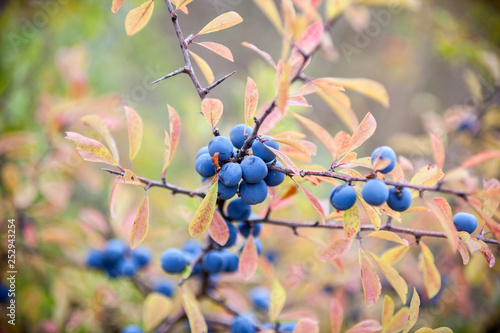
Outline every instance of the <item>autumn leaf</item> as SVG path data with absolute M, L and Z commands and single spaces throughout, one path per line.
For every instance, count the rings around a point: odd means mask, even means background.
M 148 232 L 149 224 L 149 204 L 148 195 L 146 195 L 141 203 L 133 224 L 130 239 L 130 248 L 134 249 L 142 243 L 146 237 Z
M 408 320 L 407 320 L 403 333 L 405 333 L 409 332 L 412 327 L 414 326 L 417 321 L 419 313 L 420 302 L 420 298 L 417 292 L 416 288 L 414 288 L 413 293 L 412 299 L 410 304 Z
M 443 143 L 441 139 L 435 133 L 431 132 L 429 134 L 433 151 L 433 154 L 434 160 L 437 166 L 441 169 L 443 168 L 445 157 L 445 148 Z
M 88 138 L 80 134 L 72 132 L 66 132 L 66 137 L 64 138 L 75 142 L 77 151 L 83 159 L 87 161 L 104 163 L 116 166 L 117 163 L 107 148 L 101 143 L 93 139 Z
M 356 115 L 349 104 L 346 104 L 345 98 L 343 93 L 339 92 L 331 92 L 328 94 L 322 91 L 318 91 L 318 94 L 343 123 L 347 126 L 350 131 L 355 131 L 359 123 L 358 119 Z
M 177 10 L 181 9 L 186 6 L 194 0 L 177 0 L 176 7 Z
M 386 279 L 396 292 L 404 304 L 406 303 L 406 298 L 408 291 L 407 285 L 405 281 L 394 268 L 376 256 L 372 253 L 369 254 L 375 262 Z
M 408 246 L 408 242 L 406 239 L 402 239 L 400 236 L 393 232 L 385 230 L 380 230 L 371 233 L 365 236 L 368 237 L 382 239 L 387 240 L 398 243 Z
M 389 99 L 387 91 L 383 85 L 375 81 L 369 79 L 363 78 L 332 78 L 331 80 L 336 83 L 341 85 L 348 89 L 352 90 L 371 98 L 381 104 L 385 107 L 389 107 Z
M 462 163 L 461 168 L 462 168 L 466 169 L 471 167 L 485 162 L 492 159 L 499 158 L 500 158 L 500 151 L 496 150 L 496 151 L 491 150 L 489 151 L 485 151 L 478 154 L 472 156 Z
M 213 72 L 211 68 L 205 60 L 198 55 L 191 51 L 189 51 L 189 53 L 193 58 L 196 62 L 200 68 L 203 74 L 209 85 L 213 83 L 215 79 Z
M 251 50 L 252 50 L 258 54 L 275 69 L 276 69 L 276 64 L 270 54 L 260 49 L 256 46 L 253 44 L 246 42 L 242 42 L 241 45 Z
M 208 229 L 212 221 L 215 210 L 215 206 L 217 198 L 218 187 L 218 183 L 219 182 L 215 181 L 202 201 L 189 225 L 189 233 L 191 237 L 198 237 L 204 234 Z
M 214 32 L 229 28 L 242 22 L 243 20 L 239 14 L 233 11 L 230 11 L 219 16 L 214 19 L 205 26 L 197 35 L 200 35 Z
M 121 183 L 138 186 L 143 186 L 142 182 L 140 180 L 131 170 L 125 169 L 124 172 L 123 176 L 118 176 L 116 180 L 117 183 Z
M 112 219 L 116 218 L 115 207 L 115 200 L 118 187 L 118 183 L 115 182 L 111 191 L 110 198 L 109 206 L 110 208 L 110 215 Z
M 131 161 L 135 158 L 140 148 L 142 142 L 143 128 L 143 123 L 142 119 L 138 113 L 131 107 L 125 106 L 126 117 L 127 121 L 129 141 L 129 157 Z
M 269 307 L 269 317 L 271 322 L 275 322 L 277 318 L 281 312 L 285 304 L 286 298 L 286 292 L 280 283 L 279 280 L 275 279 L 272 286 L 271 293 L 271 301 Z
M 170 313 L 172 309 L 172 301 L 168 298 L 161 294 L 153 292 L 146 296 L 143 307 L 143 320 L 145 327 L 145 331 L 147 332 L 151 331 L 157 326 L 165 319 L 167 318 Z
M 343 226 L 346 238 L 351 239 L 355 237 L 359 230 L 360 226 L 360 220 L 359 211 L 356 205 L 355 205 L 348 210 L 344 212 Z
M 320 217 L 321 223 L 325 225 L 325 215 L 322 207 L 317 198 L 315 197 L 293 178 L 291 178 L 300 188 L 306 196 L 308 200 L 311 204 Z
M 252 233 L 247 239 L 246 243 L 240 256 L 238 271 L 243 280 L 247 281 L 252 278 L 256 271 L 258 262 L 258 254 Z
M 375 230 L 379 230 L 381 225 L 381 220 L 380 215 L 377 209 L 371 205 L 368 204 L 362 197 L 363 196 L 358 195 L 358 199 L 361 203 L 371 222 L 374 227 Z
M 292 162 L 290 158 L 280 151 L 269 146 L 266 147 L 271 150 L 281 161 L 285 166 L 289 168 L 293 171 L 295 175 L 300 175 L 300 171 L 296 165 Z
M 338 299 L 334 298 L 333 298 L 331 302 L 330 309 L 331 331 L 331 333 L 339 333 L 341 332 L 343 317 L 343 308 L 341 304 Z
M 125 21 L 125 29 L 128 36 L 130 36 L 138 32 L 144 28 L 149 21 L 152 15 L 154 7 L 154 0 L 149 0 L 136 8 L 131 10 L 127 15 Z
M 393 265 L 401 259 L 407 253 L 410 248 L 409 246 L 403 245 L 402 246 L 398 246 L 390 249 L 385 252 L 381 257 L 380 259 L 387 264 L 392 266 Z
M 375 119 L 371 113 L 367 113 L 367 114 L 351 137 L 351 144 L 350 151 L 360 146 L 373 135 L 377 127 L 377 124 Z
M 293 333 L 319 333 L 319 326 L 318 321 L 310 319 L 311 318 L 304 318 L 299 320 L 296 326 L 293 331 Z
M 167 107 L 169 115 L 169 130 L 171 142 L 170 153 L 169 163 L 171 163 L 174 154 L 177 146 L 180 139 L 181 131 L 181 121 L 179 115 L 175 109 L 169 105 L 167 103 Z
M 341 256 L 349 250 L 352 244 L 352 239 L 338 239 L 333 242 L 321 251 L 319 259 L 324 262 L 333 260 Z
M 333 138 L 328 131 L 318 124 L 309 119 L 302 116 L 294 113 L 289 113 L 297 120 L 320 140 L 320 141 L 335 158 L 337 151 L 335 142 Z
M 234 63 L 234 59 L 232 53 L 229 48 L 221 44 L 213 42 L 199 42 L 194 44 L 200 45 L 208 49 L 222 57 Z
M 283 27 L 280 15 L 278 10 L 273 0 L 254 0 L 255 3 L 260 9 L 264 14 L 271 22 L 280 33 L 283 29 Z
M 125 0 L 113 0 L 111 8 L 111 12 L 114 14 L 116 14 L 122 6 L 124 1 Z
M 194 295 L 188 290 L 186 285 L 181 285 L 180 289 L 182 300 L 183 307 L 189 322 L 190 328 L 192 333 L 207 333 L 208 331 L 207 325 L 200 308 L 198 301 Z
M 379 333 L 381 332 L 383 328 L 378 321 L 374 320 L 365 320 L 363 321 L 358 323 L 345 332 L 348 333 Z
M 166 172 L 169 164 L 170 163 L 171 153 L 171 142 L 170 137 L 165 128 L 164 130 L 165 134 L 164 145 L 164 160 L 161 175 L 161 179 L 165 179 Z
M 437 184 L 437 182 L 443 178 L 444 174 L 438 166 L 434 164 L 429 164 L 422 167 L 412 178 L 409 184 L 422 187 L 423 186 L 433 186 Z M 418 194 L 418 190 L 413 190 L 413 197 L 416 197 Z
M 359 249 L 359 261 L 361 269 L 361 277 L 363 289 L 365 297 L 366 306 L 369 307 L 376 303 L 380 295 L 381 291 L 381 283 L 379 278 L 375 271 L 372 263 L 370 259 L 363 249 Z
M 407 307 L 403 307 L 395 314 L 387 326 L 384 331 L 386 333 L 397 333 L 404 329 L 408 319 L 408 314 L 409 310 Z
M 102 119 L 102 118 L 97 115 L 91 114 L 92 115 L 87 115 L 81 118 L 82 122 L 86 125 L 98 132 L 103 138 L 105 142 L 111 151 L 112 155 L 118 164 L 119 161 L 119 155 L 116 143 L 109 130 L 107 126 Z
M 385 295 L 382 313 L 382 323 L 385 328 L 388 325 L 392 319 L 394 315 L 395 304 L 391 297 L 387 295 Z
M 254 116 L 257 108 L 259 95 L 258 94 L 258 90 L 255 82 L 252 78 L 248 77 L 247 76 L 247 80 L 245 94 L 245 124 L 247 125 L 249 120 L 251 120 Z
M 421 267 L 423 271 L 424 279 L 424 285 L 426 289 L 427 293 L 429 299 L 431 299 L 438 293 L 441 288 L 441 277 L 435 265 L 434 261 L 434 257 L 432 253 L 428 247 L 421 241 L 419 244 L 422 252 L 421 263 Z
M 229 230 L 227 225 L 224 219 L 217 210 L 215 211 L 213 217 L 213 218 L 208 230 L 210 237 L 217 243 L 222 246 L 226 244 L 229 238 Z
M 430 209 L 433 212 L 444 231 L 446 235 L 447 240 L 453 252 L 456 252 L 459 243 L 458 238 L 458 234 L 456 229 L 452 221 L 451 210 L 446 200 L 446 199 L 440 197 L 433 199 L 440 209 L 440 210 L 436 209 L 435 205 L 425 199 L 424 201 Z

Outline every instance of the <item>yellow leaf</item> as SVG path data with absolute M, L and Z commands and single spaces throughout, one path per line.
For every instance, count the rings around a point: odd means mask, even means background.
M 419 313 L 420 302 L 420 298 L 416 290 L 414 287 L 412 299 L 410 305 L 408 320 L 407 320 L 403 333 L 405 333 L 409 332 L 412 327 L 414 326 L 417 321 Z
M 437 332 L 432 329 L 427 327 L 423 327 L 423 328 L 418 329 L 420 330 L 415 331 L 415 333 L 435 333 Z
M 309 119 L 294 113 L 290 114 L 295 117 L 300 123 L 316 136 L 332 155 L 332 156 L 336 156 L 336 147 L 335 142 L 333 138 L 328 131 L 318 124 Z
M 193 52 L 189 51 L 190 54 L 196 62 L 200 68 L 206 79 L 209 85 L 213 83 L 215 78 L 212 70 L 206 61 L 202 58 Z
M 388 264 L 389 265 L 393 265 L 401 259 L 408 251 L 410 247 L 406 246 L 407 245 L 403 245 L 401 246 L 395 247 L 388 250 L 381 256 L 381 260 Z
M 283 29 L 283 27 L 280 15 L 278 10 L 273 0 L 254 0 L 255 3 L 265 15 L 271 22 L 280 33 Z
M 146 195 L 141 203 L 133 224 L 130 239 L 130 248 L 134 249 L 141 244 L 146 237 L 148 232 L 149 224 L 149 204 L 148 195 Z
M 246 88 L 245 95 L 245 124 L 249 124 L 248 123 L 249 120 L 253 119 L 258 103 L 258 97 L 259 99 L 258 90 L 255 82 L 252 78 L 248 77 L 247 78 Z
M 205 118 L 211 127 L 214 128 L 217 124 L 221 117 L 223 113 L 223 103 L 219 99 L 213 98 L 206 98 L 202 100 L 201 105 L 202 112 Z
M 157 326 L 165 319 L 167 318 L 170 313 L 172 309 L 172 301 L 168 298 L 161 294 L 154 292 L 147 295 L 143 307 L 143 320 L 145 331 L 147 332 L 151 331 Z
M 88 161 L 104 163 L 116 166 L 117 163 L 107 148 L 101 143 L 95 140 L 86 137 L 77 133 L 71 132 L 66 132 L 66 139 L 70 140 L 75 142 L 77 151 L 83 159 Z
M 193 1 L 194 0 L 177 0 L 176 6 L 177 10 L 181 9 Z
M 227 225 L 224 219 L 218 211 L 214 211 L 213 219 L 208 230 L 209 234 L 214 241 L 223 247 L 227 243 L 229 236 L 229 230 Z
M 366 237 L 376 238 L 381 239 L 388 240 L 394 242 L 399 243 L 403 245 L 408 246 L 408 242 L 406 239 L 402 239 L 400 236 L 393 232 L 385 230 L 378 230 L 367 235 Z
M 131 171 L 127 169 L 124 170 L 124 175 L 122 176 L 118 176 L 116 180 L 117 183 L 122 183 L 126 184 L 139 186 L 143 186 L 143 185 L 137 176 Z
M 168 133 L 165 128 L 164 151 L 164 160 L 161 174 L 161 178 L 164 179 L 168 166 L 170 162 L 171 154 L 171 141 Z
M 269 316 L 271 322 L 275 322 L 277 318 L 281 312 L 285 304 L 286 298 L 286 292 L 280 283 L 279 280 L 275 279 L 272 286 L 271 293 L 271 301 L 269 307 Z
M 438 166 L 434 164 L 429 164 L 421 168 L 413 177 L 410 182 L 411 185 L 424 186 L 432 186 L 436 185 L 439 180 L 445 175 Z M 418 190 L 413 190 L 413 197 L 418 196 Z
M 208 49 L 226 59 L 234 63 L 234 59 L 230 49 L 223 45 L 218 43 L 212 42 L 199 42 L 195 44 L 197 44 L 203 46 Z
M 358 120 L 356 115 L 349 105 L 345 104 L 345 102 L 341 92 L 327 94 L 321 91 L 318 91 L 318 95 L 325 101 L 330 108 L 337 116 L 351 131 L 355 131 L 358 125 Z
M 421 240 L 419 244 L 422 252 L 422 256 L 421 260 L 424 261 L 422 265 L 424 278 L 424 283 L 429 299 L 431 299 L 438 293 L 441 288 L 441 277 L 435 265 L 434 261 L 434 257 L 432 253 L 428 247 L 427 247 Z
M 215 206 L 217 198 L 218 186 L 218 182 L 215 180 L 214 184 L 210 188 L 208 192 L 202 201 L 189 225 L 189 233 L 191 237 L 198 237 L 204 234 L 208 229 L 212 221 L 215 209 Z
M 381 225 L 381 219 L 379 213 L 376 208 L 369 204 L 365 202 L 361 195 L 357 195 L 358 199 L 361 203 L 367 214 L 371 222 L 375 229 L 375 230 L 379 230 Z M 341 170 L 344 171 L 348 171 L 346 170 Z
M 128 36 L 130 36 L 138 32 L 146 26 L 150 19 L 152 15 L 154 7 L 154 0 L 149 0 L 136 8 L 131 10 L 127 15 L 125 21 L 125 29 Z
M 143 123 L 141 118 L 139 114 L 131 107 L 125 106 L 125 110 L 126 114 L 128 130 L 129 142 L 129 157 L 131 161 L 135 158 L 140 148 L 142 142 L 143 128 Z
M 334 19 L 336 17 L 340 14 L 349 6 L 352 1 L 353 0 L 325 0 L 326 6 L 325 10 L 327 19 L 330 20 Z
M 243 280 L 247 281 L 252 278 L 256 271 L 258 264 L 258 254 L 252 233 L 247 239 L 246 243 L 240 256 L 238 271 Z
M 189 322 L 190 328 L 192 333 L 207 333 L 208 331 L 207 325 L 202 313 L 198 302 L 194 295 L 188 290 L 185 284 L 180 287 L 182 299 L 183 307 Z
M 210 33 L 218 31 L 229 28 L 242 22 L 243 20 L 239 14 L 233 11 L 230 11 L 219 16 L 214 19 L 205 26 L 198 34 L 199 35 Z
M 360 226 L 360 220 L 359 211 L 356 205 L 355 205 L 348 210 L 344 212 L 343 226 L 346 237 L 346 238 L 350 239 L 354 238 L 357 234 L 359 230 Z
M 180 139 L 181 131 L 181 121 L 179 116 L 177 112 L 174 108 L 167 104 L 167 107 L 169 115 L 169 125 L 171 141 L 170 153 L 169 164 L 171 163 L 172 159 L 173 156 L 177 146 Z
M 406 298 L 408 290 L 407 285 L 405 281 L 394 268 L 376 256 L 372 253 L 369 253 L 379 268 L 381 272 L 397 293 L 404 305 L 406 302 Z
M 408 319 L 408 313 L 409 311 L 407 307 L 403 307 L 396 313 L 385 329 L 384 333 L 395 333 L 399 332 L 404 329 L 405 326 Z
M 124 1 L 125 0 L 113 0 L 111 8 L 111 12 L 114 14 L 116 14 L 122 6 Z
M 385 327 L 389 324 L 392 319 L 394 315 L 395 304 L 391 297 L 387 295 L 385 295 L 383 307 L 382 316 L 382 323 Z
M 111 135 L 107 126 L 104 122 L 100 116 L 91 114 L 92 115 L 87 115 L 81 118 L 84 124 L 90 127 L 98 132 L 103 138 L 107 145 L 110 149 L 113 156 L 117 163 L 119 162 L 119 155 L 115 140 Z
M 349 250 L 352 244 L 352 239 L 338 239 L 333 242 L 321 251 L 319 260 L 324 262 L 333 260 L 341 256 Z
M 361 271 L 361 277 L 363 289 L 365 297 L 366 306 L 369 307 L 376 303 L 380 295 L 381 291 L 381 283 L 379 278 L 374 269 L 372 262 L 364 251 L 365 250 L 359 249 L 359 260 Z
M 389 99 L 387 91 L 383 85 L 375 81 L 369 79 L 361 78 L 331 78 L 332 81 L 342 85 L 346 88 L 357 92 L 373 99 L 381 104 L 385 107 L 389 107 Z

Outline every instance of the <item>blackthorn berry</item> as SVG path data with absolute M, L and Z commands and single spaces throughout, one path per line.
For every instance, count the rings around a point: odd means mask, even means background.
M 237 198 L 237 199 L 232 200 L 229 204 L 227 208 L 227 215 L 230 219 L 235 220 L 246 220 L 250 216 L 251 212 L 252 209 L 250 205 L 244 202 L 241 198 Z
M 266 164 L 261 158 L 254 156 L 247 156 L 241 163 L 242 177 L 245 182 L 250 183 L 257 183 L 261 181 L 266 177 L 268 173 L 268 169 Z
M 225 185 L 221 182 L 219 180 L 218 187 L 218 198 L 225 200 L 231 199 L 236 194 L 238 190 L 238 186 L 237 185 L 235 186 L 229 187 Z
M 196 156 L 197 159 L 200 155 L 207 153 L 208 153 L 208 146 L 205 146 L 201 148 L 198 152 Z
M 411 191 L 405 187 L 401 189 L 400 193 L 397 193 L 396 187 L 392 186 L 389 190 L 389 196 L 387 202 L 388 206 L 393 210 L 398 212 L 402 212 L 408 209 L 411 205 L 413 200 Z
M 241 181 L 239 188 L 239 192 L 242 200 L 250 205 L 254 205 L 262 202 L 266 199 L 268 191 L 267 185 L 263 180 L 257 183 L 251 184 L 245 181 Z
M 169 279 L 160 279 L 155 282 L 154 288 L 155 286 L 155 291 L 164 295 L 168 297 L 172 297 L 176 288 L 176 285 Z
M 203 258 L 202 265 L 203 268 L 206 272 L 214 274 L 222 272 L 225 268 L 226 264 L 224 256 L 219 252 L 221 251 L 212 250 L 205 254 Z
M 203 177 L 207 178 L 211 177 L 215 175 L 215 165 L 213 164 L 211 156 L 207 153 L 204 153 L 199 156 L 196 160 L 195 164 L 195 168 L 199 175 Z
M 388 199 L 389 195 L 389 191 L 386 184 L 382 181 L 377 179 L 369 179 L 363 187 L 362 192 L 362 196 L 365 201 L 369 204 L 374 206 L 378 206 L 384 203 Z
M 103 267 L 104 263 L 104 253 L 96 249 L 92 249 L 87 252 L 86 264 L 87 266 L 92 268 L 99 269 Z
M 144 246 L 140 246 L 132 251 L 132 257 L 139 267 L 142 267 L 146 265 L 150 262 L 152 255 L 151 251 L 149 248 Z
M 230 327 L 231 333 L 255 333 L 256 329 L 252 321 L 247 318 L 243 316 L 237 316 L 234 320 Z
M 355 203 L 357 198 L 357 194 L 353 187 L 343 184 L 345 185 L 341 185 L 335 186 L 332 190 L 330 194 L 330 201 L 333 207 L 338 210 L 343 211 L 350 209 Z
M 455 226 L 458 231 L 464 231 L 469 233 L 473 233 L 477 227 L 478 223 L 477 219 L 474 215 L 467 213 L 462 212 L 455 214 L 453 218 L 453 222 Z
M 253 131 L 252 127 L 248 126 L 245 127 L 245 124 L 238 124 L 233 127 L 230 131 L 230 139 L 235 148 L 241 149 L 243 145 L 245 140 L 245 134 L 249 136 L 251 135 Z
M 396 160 L 397 158 L 395 153 L 393 149 L 387 146 L 382 146 L 377 148 L 372 152 L 371 159 L 372 164 L 374 163 L 377 158 L 384 161 L 386 160 L 390 161 L 390 164 L 381 170 L 378 170 L 382 173 L 387 173 L 391 172 L 394 168 L 396 164 Z
M 242 177 L 242 169 L 240 165 L 236 163 L 227 163 L 223 165 L 219 172 L 219 181 L 221 182 L 225 185 L 229 187 L 232 187 L 237 186 Z
M 269 290 L 267 288 L 263 287 L 257 287 L 252 289 L 249 293 L 249 297 L 254 307 L 258 309 L 263 311 L 267 311 L 271 299 L 271 295 Z
M 227 137 L 223 136 L 217 136 L 210 140 L 210 141 L 208 145 L 208 149 L 210 156 L 214 156 L 217 152 L 219 153 L 218 158 L 220 161 L 224 161 L 228 160 L 231 156 L 233 152 L 233 146 L 231 142 Z
M 250 233 L 251 225 L 250 223 L 244 222 L 239 222 L 238 224 L 238 228 L 240 232 L 244 237 L 248 237 Z M 253 228 L 254 226 L 253 232 L 253 236 L 256 237 L 260 234 L 262 226 L 262 223 L 258 222 L 259 223 L 253 223 Z
M 161 256 L 161 263 L 163 270 L 169 273 L 174 274 L 182 272 L 186 268 L 188 261 L 184 252 L 179 249 L 171 248 L 163 252 Z
M 279 150 L 279 143 L 275 141 L 268 141 L 262 142 L 259 140 L 255 140 L 252 144 L 252 150 L 254 155 L 261 158 L 264 162 L 269 162 L 273 160 L 276 156 L 271 150 L 266 147 L 271 147 L 277 150 Z M 274 139 L 270 136 L 262 136 L 261 138 L 265 140 L 271 140 Z
M 230 247 L 234 245 L 236 243 L 238 230 L 237 229 L 231 222 L 227 221 L 226 221 L 229 231 L 229 236 L 228 240 L 224 246 L 225 247 Z
M 285 178 L 285 174 L 281 172 L 273 170 L 268 170 L 268 173 L 264 180 L 266 182 L 267 186 L 277 186 L 281 184 L 284 180 Z M 283 164 L 279 162 L 276 162 L 275 166 L 282 167 L 283 169 Z
M 125 327 L 121 330 L 121 333 L 143 333 L 143 330 L 139 327 L 135 325 L 129 325 Z

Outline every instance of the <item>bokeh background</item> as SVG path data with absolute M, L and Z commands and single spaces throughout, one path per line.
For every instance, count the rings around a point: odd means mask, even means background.
M 87 113 L 99 113 L 112 128 L 122 156 L 126 156 L 128 142 L 122 103 L 128 104 L 139 112 L 145 123 L 144 142 L 132 169 L 140 176 L 158 180 L 163 160 L 163 129 L 168 127 L 167 102 L 179 111 L 182 121 L 182 138 L 166 179 L 187 188 L 198 188 L 199 180 L 193 169 L 196 153 L 213 135 L 200 113 L 199 100 L 187 76 L 180 75 L 152 86 L 148 83 L 184 65 L 164 2 L 156 1 L 153 17 L 147 28 L 128 38 L 123 27 L 126 13 L 142 1 L 128 0 L 115 16 L 110 11 L 111 1 L 13 0 L 0 3 L 0 138 L 2 258 L 5 254 L 5 219 L 12 216 L 19 221 L 17 294 L 19 323 L 17 332 L 115 332 L 126 324 L 142 322 L 142 296 L 130 281 L 111 280 L 82 266 L 87 249 L 102 246 L 104 239 L 98 231 L 110 221 L 121 238 L 128 239 L 131 221 L 143 195 L 142 189 L 121 186 L 116 220 L 109 217 L 109 194 L 114 178 L 99 170 L 99 166 L 81 161 L 70 142 L 63 139 L 66 130 L 95 135 L 78 120 Z M 348 93 L 359 119 L 371 111 L 379 123 L 375 135 L 357 151 L 365 157 L 378 145 L 390 144 L 418 168 L 433 160 L 426 132 L 430 127 L 440 132 L 448 146 L 445 169 L 461 163 L 472 152 L 499 147 L 500 117 L 496 108 L 485 115 L 483 100 L 498 103 L 498 56 L 500 41 L 500 3 L 496 1 L 423 1 L 413 9 L 399 9 L 391 12 L 385 7 L 353 7 L 335 26 L 331 33 L 336 52 L 319 52 L 305 72 L 312 77 L 366 77 L 382 83 L 388 90 L 391 105 L 388 109 L 356 93 Z M 245 40 L 279 58 L 281 45 L 279 35 L 251 0 L 195 0 L 188 16 L 179 14 L 184 35 L 196 32 L 215 16 L 234 9 L 245 21 L 234 28 L 204 36 L 199 40 L 219 42 L 231 48 L 236 62 L 232 63 L 194 44 L 191 49 L 208 60 L 217 78 L 237 69 L 237 73 L 209 94 L 224 101 L 224 114 L 218 127 L 227 136 L 232 125 L 243 121 L 243 99 L 247 75 L 258 83 L 261 103 L 274 97 L 273 71 L 259 56 L 240 44 Z M 304 239 L 294 237 L 292 231 L 266 227 L 262 238 L 267 253 L 277 252 L 280 257 L 276 268 L 285 280 L 291 304 L 296 299 L 328 320 L 327 299 L 334 293 L 343 293 L 346 300 L 346 324 L 380 315 L 381 304 L 365 309 L 355 264 L 356 251 L 348 258 L 344 274 L 314 259 L 314 245 Z M 434 253 L 444 280 L 440 298 L 425 301 L 419 325 L 449 326 L 456 332 L 493 332 L 498 326 L 500 295 L 498 265 L 490 271 L 481 256 L 475 256 L 463 272 L 459 257 L 449 254 L 443 243 L 428 241 L 437 249 Z M 155 189 L 151 191 L 151 230 L 145 242 L 155 252 L 154 264 L 146 274 L 162 276 L 158 264 L 159 254 L 168 247 L 179 246 L 188 236 L 186 227 L 199 201 Z M 312 109 L 296 109 L 334 133 L 346 129 L 325 103 L 313 96 L 309 98 Z M 305 199 L 275 216 L 307 221 L 316 218 Z M 417 262 L 416 253 L 399 267 L 405 279 L 418 286 L 421 279 L 413 277 Z M 486 178 L 499 177 L 500 164 L 493 162 L 479 168 Z M 313 162 L 327 167 L 331 163 L 325 149 L 318 143 L 318 153 Z M 301 130 L 292 119 L 286 118 L 272 131 Z M 438 230 L 427 215 L 413 219 L 415 226 Z M 317 197 L 326 199 L 331 188 L 323 185 L 311 189 Z M 383 251 L 385 244 L 373 242 L 373 248 Z M 249 287 L 233 279 L 237 287 L 244 291 Z M 331 237 L 318 231 L 317 237 Z M 0 324 L 7 328 L 3 315 Z

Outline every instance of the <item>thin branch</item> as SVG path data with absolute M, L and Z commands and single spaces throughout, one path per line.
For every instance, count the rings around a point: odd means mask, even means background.
M 213 83 L 205 88 L 204 89 L 205 93 L 207 94 L 214 88 L 220 84 L 224 81 L 231 76 L 236 73 L 236 70 L 234 70 L 234 71 L 224 76 Z
M 174 76 L 183 73 L 187 73 L 187 71 L 186 67 L 181 67 L 181 68 L 166 75 L 148 84 L 151 85 L 152 85 L 156 83 Z

